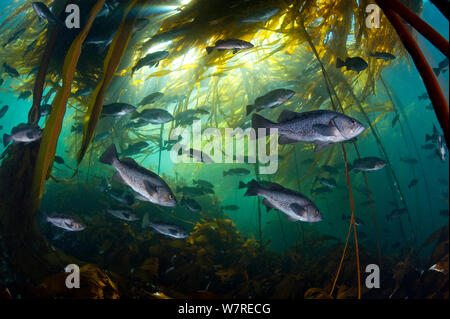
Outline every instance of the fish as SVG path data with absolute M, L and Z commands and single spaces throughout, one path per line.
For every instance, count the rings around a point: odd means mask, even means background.
M 226 171 L 223 171 L 223 176 L 245 176 L 251 173 L 250 172 L 248 169 L 242 168 L 233 168 Z
M 428 143 L 429 144 L 425 144 L 421 146 L 421 148 L 427 150 L 436 149 L 436 145 Z
M 392 125 L 391 123 L 392 128 L 395 126 L 399 119 L 399 114 L 396 114 L 396 115 L 392 121 Z
M 213 190 L 209 188 L 195 187 L 183 186 L 185 187 L 177 187 L 177 192 L 187 196 L 196 197 L 203 196 L 209 194 L 214 194 L 214 192 Z
M 414 186 L 418 184 L 418 180 L 416 179 L 412 179 L 408 185 L 409 190 L 410 189 Z
M 237 39 L 226 39 L 224 40 L 220 40 L 216 42 L 214 46 L 209 47 L 205 47 L 208 54 L 212 53 L 213 50 L 217 50 L 221 51 L 226 50 L 232 50 L 235 55 L 238 51 L 252 48 L 255 46 L 254 45 L 246 41 L 241 40 Z
M 165 97 L 162 100 L 162 102 L 167 103 L 178 103 L 183 101 L 187 98 L 186 97 L 185 95 L 173 95 Z
M 141 101 L 138 105 L 138 106 L 142 106 L 155 103 L 157 101 L 163 97 L 164 95 L 163 93 L 159 92 L 155 92 L 150 94 L 143 99 Z
M 25 29 L 23 28 L 19 30 L 12 35 L 3 46 L 4 48 L 9 44 L 16 41 L 25 31 Z
M 153 109 L 148 109 L 144 110 L 136 115 L 136 116 L 145 121 L 148 123 L 155 124 L 164 124 L 170 122 L 174 120 L 173 116 L 170 113 L 163 109 L 159 109 L 155 108 Z
M 109 181 L 106 177 L 102 177 L 101 180 L 100 184 L 96 187 L 102 192 L 105 193 L 109 192 L 112 188 L 112 186 Z
M 59 156 L 55 156 L 54 158 L 54 162 L 58 164 L 65 164 L 65 162 L 63 158 Z
M 24 91 L 23 93 L 22 91 L 18 97 L 18 100 L 22 99 L 25 100 L 33 94 L 29 91 Z
M 304 195 L 298 192 L 285 188 L 279 184 L 266 182 L 264 186 L 261 185 L 254 179 L 249 182 L 248 188 L 244 196 L 260 196 L 264 198 L 263 203 L 269 211 L 272 208 L 282 211 L 290 221 L 315 222 L 320 222 L 323 218 L 321 213 L 314 203 Z
M 3 67 L 5 71 L 9 76 L 14 77 L 19 77 L 20 75 L 16 69 L 10 66 L 5 62 L 3 62 Z
M 105 140 L 109 137 L 111 136 L 111 132 L 107 131 L 100 133 L 95 135 L 95 136 L 92 140 L 93 142 L 97 142 Z
M 413 165 L 418 164 L 418 161 L 417 160 L 413 158 L 401 157 L 400 160 L 401 161 L 405 163 Z
M 150 22 L 148 19 L 142 18 L 140 18 L 136 20 L 133 30 L 133 34 L 138 32 L 144 29 Z
M 331 178 L 326 178 L 322 177 L 318 179 L 318 182 L 325 186 L 326 186 L 333 189 L 337 187 L 337 183 L 336 183 L 335 179 Z
M 133 155 L 134 155 L 140 152 L 144 149 L 150 145 L 147 142 L 143 141 L 140 142 L 137 142 L 129 145 L 121 154 L 122 157 Z
M 427 110 L 433 110 L 434 109 L 433 104 L 430 103 L 429 105 L 424 108 Z
M 41 2 L 33 2 L 32 5 L 33 8 L 40 21 L 44 20 L 48 20 L 46 21 L 51 24 L 55 24 L 55 25 L 60 23 L 45 4 Z
M 337 57 L 336 66 L 339 69 L 345 66 L 347 71 L 351 70 L 354 71 L 358 72 L 358 73 L 366 69 L 368 66 L 367 62 L 363 59 L 359 57 L 347 57 L 345 61 Z
M 446 156 L 447 152 L 446 149 L 446 145 L 445 143 L 442 135 L 439 135 L 438 138 L 438 147 L 437 152 L 441 161 L 445 162 L 446 160 Z
M 0 78 L 0 86 L 3 85 L 4 81 L 4 79 Z
M 56 215 L 52 216 L 45 216 L 45 220 L 55 226 L 59 228 L 63 229 L 67 231 L 81 231 L 85 229 L 86 227 L 80 222 L 71 217 L 69 217 L 61 215 Z
M 275 128 L 280 135 L 278 143 L 282 145 L 300 142 L 311 142 L 315 144 L 315 151 L 317 152 L 322 150 L 334 143 L 342 142 L 350 140 L 361 134 L 366 128 L 358 121 L 341 113 L 325 110 L 319 110 L 300 113 L 284 110 L 281 114 L 277 123 L 272 122 L 257 114 L 253 114 L 252 119 L 252 126 L 254 129 L 265 128 L 270 132 L 268 129 Z
M 440 216 L 449 217 L 449 210 L 447 209 L 444 209 L 440 210 Z
M 438 142 L 438 137 L 440 136 L 439 132 L 436 127 L 437 126 L 433 125 L 433 131 L 431 135 L 427 134 L 425 136 L 425 142 L 432 142 L 437 144 Z
M 226 206 L 222 206 L 220 207 L 224 210 L 232 211 L 235 211 L 240 209 L 240 207 L 236 205 L 224 205 Z
M 318 187 L 320 188 L 316 188 L 311 190 L 311 194 L 323 194 L 331 192 L 331 189 L 328 187 Z
M 4 116 L 7 112 L 9 108 L 9 106 L 8 105 L 4 105 L 0 110 L 0 119 L 4 117 Z
M 147 121 L 140 119 L 136 120 L 138 121 L 131 121 L 124 125 L 123 128 L 139 128 L 145 126 L 149 124 Z
M 121 117 L 136 111 L 135 107 L 129 104 L 125 103 L 114 103 L 112 104 L 108 104 L 103 106 L 101 114 L 102 117 Z
M 132 73 L 134 74 L 134 72 L 140 69 L 145 66 L 153 67 L 154 66 L 158 67 L 161 60 L 165 59 L 169 56 L 169 52 L 167 51 L 157 51 L 152 53 L 151 53 L 140 59 L 132 69 Z
M 392 54 L 387 52 L 374 52 L 376 53 L 371 53 L 370 56 L 379 59 L 383 59 L 381 60 L 387 61 L 394 60 L 396 58 L 395 55 Z
M 214 185 L 207 181 L 203 180 L 193 180 L 193 184 L 199 186 L 197 187 L 208 188 L 213 189 L 214 187 Z
M 10 135 L 6 134 L 3 135 L 3 145 L 6 147 L 11 141 L 14 143 L 25 143 L 27 144 L 41 139 L 43 131 L 37 126 L 23 123 L 13 128 Z
M 186 27 L 182 27 L 178 28 L 175 28 L 171 30 L 154 35 L 149 41 L 148 45 L 156 44 L 173 40 L 184 35 L 188 32 L 188 28 Z
M 144 216 L 142 223 L 142 228 L 150 227 L 162 235 L 177 239 L 183 239 L 189 237 L 189 233 L 186 230 L 179 226 L 174 224 L 155 222 L 150 222 L 149 219 L 148 214 L 147 212 Z
M 240 20 L 243 23 L 251 23 L 266 22 L 280 11 L 280 9 L 278 8 L 272 7 L 268 7 L 245 17 Z
M 198 202 L 191 198 L 186 197 L 182 197 L 180 204 L 185 206 L 192 212 L 198 212 L 202 210 L 202 208 Z
M 364 158 L 355 159 L 355 160 L 352 165 L 349 165 L 349 169 L 352 170 L 364 172 L 376 171 L 381 169 L 385 167 L 387 163 L 383 160 L 376 157 L 366 157 Z
M 41 104 L 39 111 L 40 109 L 40 115 L 41 117 L 48 116 L 50 114 L 52 107 L 52 105 L 50 104 L 43 104 L 42 106 Z
M 188 150 L 187 150 L 180 148 L 178 152 L 178 155 L 187 155 L 187 156 L 196 160 L 196 162 L 208 163 L 212 163 L 214 162 L 212 158 L 210 156 L 199 150 L 194 150 L 196 149 L 191 148 Z
M 433 68 L 433 70 L 436 76 L 438 77 L 441 73 L 441 72 L 444 73 L 448 70 L 449 63 L 449 59 L 447 58 L 446 58 L 440 62 L 439 63 L 437 68 Z
M 109 214 L 115 217 L 125 221 L 135 221 L 139 219 L 134 213 L 133 210 L 132 210 L 128 208 L 117 208 L 111 209 L 113 208 L 107 208 L 106 211 Z
M 156 174 L 144 168 L 138 164 L 131 158 L 125 158 L 119 160 L 115 144 L 111 144 L 101 156 L 99 160 L 101 163 L 113 166 L 117 171 L 122 180 L 126 185 L 130 186 L 132 190 L 150 202 L 161 206 L 170 207 L 175 207 L 177 204 L 176 198 L 170 188 L 162 178 Z
M 264 109 L 275 108 L 283 104 L 295 95 L 294 91 L 287 89 L 277 89 L 271 91 L 264 95 L 256 99 L 253 105 L 247 105 L 246 110 L 248 115 L 254 111 L 260 111 Z
M 89 88 L 79 89 L 74 93 L 73 94 L 74 97 L 81 97 L 90 95 L 94 90 L 92 89 L 94 88 L 87 87 Z
M 429 98 L 428 93 L 424 92 L 426 93 L 421 94 L 423 95 L 418 96 L 418 99 L 421 100 L 425 100 Z
M 134 204 L 136 199 L 134 195 L 128 191 L 124 191 L 124 192 L 116 190 L 111 188 L 105 192 L 110 197 L 120 203 L 130 206 Z
M 408 211 L 404 208 L 398 208 L 393 210 L 387 215 L 386 214 L 386 218 L 388 221 L 394 218 L 398 218 L 399 217 Z
M 321 167 L 324 171 L 330 174 L 337 174 L 339 172 L 337 168 L 329 165 L 325 165 Z

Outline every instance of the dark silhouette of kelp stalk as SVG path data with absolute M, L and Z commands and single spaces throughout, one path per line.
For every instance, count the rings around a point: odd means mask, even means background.
M 426 37 L 430 36 L 430 41 L 448 57 L 449 55 L 449 43 L 432 37 L 436 33 L 429 30 L 424 24 L 419 21 L 421 19 L 416 16 L 411 16 L 408 11 L 409 9 L 394 0 L 376 0 L 380 6 L 388 19 L 398 34 L 403 44 L 410 54 L 423 80 L 429 96 L 442 129 L 448 146 L 450 134 L 449 117 L 449 106 L 441 89 L 434 73 L 416 42 L 401 19 L 401 17 L 406 20 L 408 16 L 410 23 L 417 27 L 419 32 L 426 35 Z

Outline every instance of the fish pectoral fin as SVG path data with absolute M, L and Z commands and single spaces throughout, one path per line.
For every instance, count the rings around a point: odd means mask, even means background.
M 262 202 L 264 206 L 265 205 L 268 213 L 271 209 L 275 209 L 277 208 L 273 206 L 268 200 L 264 198 Z
M 335 136 L 339 133 L 338 129 L 334 126 L 333 121 L 330 121 L 328 125 L 322 124 L 314 124 L 312 127 L 316 132 L 323 136 Z
M 126 184 L 124 180 L 121 176 L 119 172 L 115 172 L 112 178 L 112 179 L 120 183 Z
M 154 196 L 157 194 L 157 187 L 150 183 L 151 182 L 145 181 L 144 180 L 144 184 L 146 191 L 147 189 L 148 194 L 153 197 Z
M 278 143 L 281 145 L 283 145 L 295 143 L 299 142 L 295 140 L 283 135 L 280 135 L 278 141 Z
M 323 150 L 328 147 L 331 143 L 325 142 L 317 142 L 313 143 L 315 144 L 315 152 L 318 152 Z
M 294 211 L 297 215 L 302 216 L 306 216 L 307 213 L 303 206 L 298 205 L 300 204 L 292 203 L 294 204 L 290 204 L 289 206 L 293 212 Z
M 284 110 L 280 115 L 278 119 L 278 121 L 279 123 L 292 120 L 300 116 L 299 115 L 299 114 L 295 112 L 287 110 Z

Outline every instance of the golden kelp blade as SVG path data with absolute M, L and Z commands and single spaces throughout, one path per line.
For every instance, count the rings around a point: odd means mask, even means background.
M 84 119 L 84 130 L 82 144 L 79 151 L 77 160 L 79 164 L 82 160 L 87 150 L 92 138 L 102 110 L 105 93 L 115 74 L 122 58 L 128 46 L 129 41 L 131 37 L 135 22 L 138 15 L 134 9 L 136 7 L 137 10 L 145 1 L 141 0 L 133 0 L 130 5 L 126 8 L 120 27 L 116 33 L 108 51 L 108 53 L 104 63 L 103 74 L 102 78 L 94 91 Z
M 103 7 L 105 0 L 98 0 L 91 12 L 88 22 L 72 43 L 67 53 L 63 67 L 63 84 L 57 93 L 52 104 L 52 111 L 46 124 L 43 134 L 35 167 L 32 189 L 33 199 L 36 208 L 38 206 L 41 199 L 45 181 L 48 177 L 48 173 L 51 169 L 54 158 L 58 140 L 61 130 L 62 124 L 66 109 L 66 106 L 71 90 L 72 83 L 78 61 L 81 54 L 82 45 L 90 30 L 93 22 L 97 15 Z

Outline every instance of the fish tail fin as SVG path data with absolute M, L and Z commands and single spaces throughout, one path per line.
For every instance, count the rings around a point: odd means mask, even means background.
M 5 148 L 9 143 L 11 140 L 11 136 L 7 134 L 4 134 L 3 137 L 3 144 Z
M 272 128 L 276 127 L 276 123 L 273 122 L 257 114 L 253 114 L 252 119 L 252 128 L 254 129 L 265 128 L 266 130 L 266 136 L 270 134 L 269 129 Z
M 338 57 L 336 61 L 336 67 L 338 68 L 342 68 L 345 64 L 345 62 L 341 59 Z
M 114 144 L 111 144 L 108 148 L 101 156 L 99 160 L 102 163 L 110 165 L 113 165 L 114 161 L 115 161 L 118 159 L 118 155 L 116 147 Z
M 247 105 L 246 108 L 247 115 L 249 115 L 251 113 L 255 110 L 255 105 Z
M 239 185 L 238 188 L 241 189 L 246 188 L 247 185 L 243 182 L 241 181 L 239 181 Z
M 259 187 L 260 187 L 259 183 L 255 180 L 253 179 L 249 182 L 248 187 L 248 188 L 244 196 L 257 196 Z
M 207 54 L 210 54 L 214 49 L 214 47 L 206 47 Z

